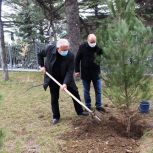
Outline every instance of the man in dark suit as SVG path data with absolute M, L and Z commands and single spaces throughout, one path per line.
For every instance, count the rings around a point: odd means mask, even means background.
M 75 65 L 75 74 L 76 76 L 80 76 L 80 70 L 81 72 L 81 78 L 83 83 L 84 91 L 84 97 L 86 106 L 90 109 L 91 107 L 90 88 L 91 81 L 93 83 L 95 91 L 95 96 L 96 103 L 95 103 L 97 111 L 105 111 L 105 110 L 102 106 L 102 100 L 101 96 L 102 92 L 102 82 L 99 76 L 100 74 L 100 65 L 95 62 L 97 54 L 98 55 L 104 54 L 103 53 L 102 49 L 97 46 L 96 41 L 96 36 L 93 34 L 89 34 L 86 42 L 81 45 L 80 46 L 76 56 Z M 81 66 L 81 71 L 80 68 L 80 64 Z
M 41 68 L 40 71 L 44 73 L 44 87 L 45 91 L 49 85 L 51 97 L 51 104 L 53 115 L 53 124 L 55 124 L 59 122 L 60 117 L 59 104 L 58 99 L 59 101 L 59 86 L 53 81 L 45 74 L 46 70 L 49 73 L 57 80 L 62 84 L 61 90 L 63 90 L 66 88 L 75 96 L 80 100 L 80 96 L 79 95 L 78 90 L 74 81 L 73 75 L 74 71 L 74 56 L 70 50 L 68 49 L 70 49 L 68 40 L 64 39 L 60 39 L 56 44 L 49 45 L 44 49 L 40 52 L 38 54 L 38 64 L 39 64 Z M 87 115 L 87 113 L 83 111 L 82 106 L 79 104 L 73 99 L 74 106 L 77 114 L 80 115 Z M 45 59 L 45 64 L 44 61 L 44 57 Z

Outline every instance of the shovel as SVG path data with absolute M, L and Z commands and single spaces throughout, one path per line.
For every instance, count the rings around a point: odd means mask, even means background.
M 101 119 L 96 115 L 94 111 L 92 111 L 85 105 L 83 104 L 85 103 L 83 103 L 78 99 L 70 92 L 66 89 L 63 90 L 70 96 L 83 107 L 87 110 L 92 117 L 99 121 L 101 121 Z M 52 76 L 47 72 L 44 73 L 58 85 L 61 87 L 63 86 Z

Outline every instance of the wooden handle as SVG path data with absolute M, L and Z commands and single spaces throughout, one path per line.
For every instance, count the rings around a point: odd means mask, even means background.
M 75 100 L 82 106 L 90 113 L 93 113 L 91 110 L 78 99 L 70 92 L 66 89 L 63 90 Z M 57 84 L 61 87 L 63 86 L 53 77 L 47 72 L 46 71 L 46 75 L 50 78 Z

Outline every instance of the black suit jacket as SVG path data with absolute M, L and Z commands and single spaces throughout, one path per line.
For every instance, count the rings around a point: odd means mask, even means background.
M 81 78 L 84 80 L 96 80 L 100 78 L 99 76 L 100 74 L 100 65 L 96 63 L 96 56 L 99 55 L 103 54 L 103 50 L 96 45 L 94 48 L 92 48 L 87 44 L 89 43 L 84 43 L 81 45 L 80 46 L 76 56 L 75 63 L 75 72 L 81 72 Z M 81 66 L 81 71 L 80 69 Z
M 53 71 L 53 66 L 56 60 L 56 54 L 57 50 L 56 49 L 56 45 L 54 44 L 47 46 L 37 54 L 38 56 L 38 63 L 42 68 L 43 66 L 47 69 L 45 70 L 52 75 Z M 62 67 L 61 72 L 62 78 L 64 78 L 63 84 L 66 84 L 68 86 L 75 87 L 76 89 L 76 87 L 73 76 L 74 70 L 74 56 L 72 52 L 70 51 L 69 51 L 67 56 L 64 58 L 64 62 L 62 63 Z M 46 90 L 51 80 L 45 73 L 44 78 L 44 89 Z M 45 61 L 44 63 L 44 59 L 45 57 Z

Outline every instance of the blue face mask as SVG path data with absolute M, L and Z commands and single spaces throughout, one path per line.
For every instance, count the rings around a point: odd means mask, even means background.
M 68 54 L 68 50 L 66 51 L 59 51 L 59 54 L 62 56 L 66 56 Z

